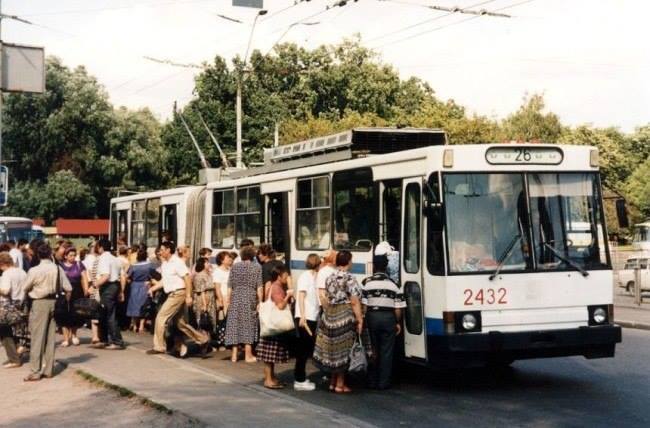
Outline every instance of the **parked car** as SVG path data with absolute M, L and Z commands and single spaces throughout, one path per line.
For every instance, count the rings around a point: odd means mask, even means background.
M 629 258 L 626 262 L 623 270 L 618 271 L 618 286 L 629 292 L 634 292 L 635 282 L 635 268 L 640 270 L 641 291 L 650 291 L 650 275 L 649 264 L 650 258 Z

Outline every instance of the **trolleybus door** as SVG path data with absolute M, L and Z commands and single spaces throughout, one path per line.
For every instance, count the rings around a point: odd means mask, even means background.
M 421 193 L 422 179 L 418 177 L 403 180 L 402 187 L 402 234 L 400 278 L 401 286 L 405 296 L 407 304 L 404 315 L 404 338 L 405 348 L 405 357 L 426 358 L 426 349 L 425 345 L 426 333 L 424 328 L 423 303 L 424 294 L 422 288 L 422 208 Z
M 279 193 L 266 194 L 266 207 L 264 229 L 264 242 L 269 243 L 276 252 L 280 258 L 283 258 L 286 265 L 290 267 L 290 260 L 289 215 L 289 208 L 288 203 L 289 201 L 288 192 L 283 192 Z

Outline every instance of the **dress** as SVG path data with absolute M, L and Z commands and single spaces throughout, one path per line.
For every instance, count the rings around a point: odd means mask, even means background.
M 197 325 L 200 327 L 200 321 L 201 315 L 204 311 L 208 312 L 213 330 L 215 328 L 217 321 L 217 311 L 215 287 L 211 274 L 206 269 L 199 273 L 196 273 L 192 279 L 194 296 L 193 303 L 193 310 Z
M 69 266 L 67 266 L 65 262 L 60 264 L 68 279 L 72 288 L 72 289 L 69 305 L 72 308 L 75 301 L 84 297 L 84 292 L 81 283 L 81 279 L 85 268 L 83 264 L 79 262 L 76 262 Z M 84 324 L 84 320 L 76 316 L 71 312 L 67 320 L 63 323 L 62 327 L 67 327 L 71 328 L 80 327 Z
M 143 261 L 130 266 L 127 272 L 127 275 L 131 281 L 130 287 L 130 291 L 126 314 L 129 317 L 133 317 L 137 318 L 141 317 L 141 309 L 148 296 L 148 288 L 146 283 L 151 279 L 150 273 L 154 266 L 150 262 Z
M 272 337 L 265 337 L 261 338 L 256 349 L 257 358 L 266 363 L 287 363 L 290 357 L 289 350 L 286 344 L 286 342 L 276 336 Z M 283 286 L 278 282 L 273 282 L 269 290 L 270 298 L 275 303 L 281 302 L 286 296 L 286 292 Z
M 349 298 L 353 296 L 360 298 L 362 290 L 353 275 L 345 271 L 339 270 L 327 278 L 325 286 L 328 301 L 328 305 L 323 311 L 318 324 L 316 341 L 313 358 L 315 365 L 323 371 L 330 373 L 339 373 L 347 371 L 349 364 L 349 354 L 356 337 L 355 318 Z
M 257 305 L 257 288 L 263 287 L 261 266 L 250 261 L 243 261 L 237 263 L 232 267 L 229 278 L 229 287 L 231 294 L 231 300 L 227 317 L 225 342 L 227 346 L 243 344 L 253 344 L 257 342 L 259 335 Z

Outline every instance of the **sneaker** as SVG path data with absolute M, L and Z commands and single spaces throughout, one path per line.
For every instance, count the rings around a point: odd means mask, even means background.
M 315 390 L 316 387 L 315 383 L 308 381 L 310 380 L 306 380 L 303 382 L 294 381 L 294 390 L 301 391 L 311 391 Z
M 66 348 L 64 347 L 69 347 L 70 343 L 67 341 L 63 341 L 60 346 Z
M 78 346 L 80 345 L 80 341 L 78 337 L 76 337 L 76 336 L 72 338 L 72 343 L 74 346 Z

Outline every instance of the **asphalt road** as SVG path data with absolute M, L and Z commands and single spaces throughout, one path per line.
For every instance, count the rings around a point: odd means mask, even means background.
M 511 368 L 502 370 L 478 369 L 455 371 L 432 371 L 411 368 L 401 371 L 398 376 L 399 383 L 390 391 L 380 392 L 359 389 L 350 395 L 337 395 L 320 390 L 313 393 L 297 393 L 290 389 L 285 392 L 303 400 L 350 415 L 375 425 L 384 427 L 405 426 L 579 426 L 596 427 L 605 426 L 650 427 L 650 332 L 630 329 L 625 329 L 615 358 L 590 360 L 579 357 L 533 360 L 515 362 Z M 282 377 L 290 382 L 292 372 L 284 372 Z

